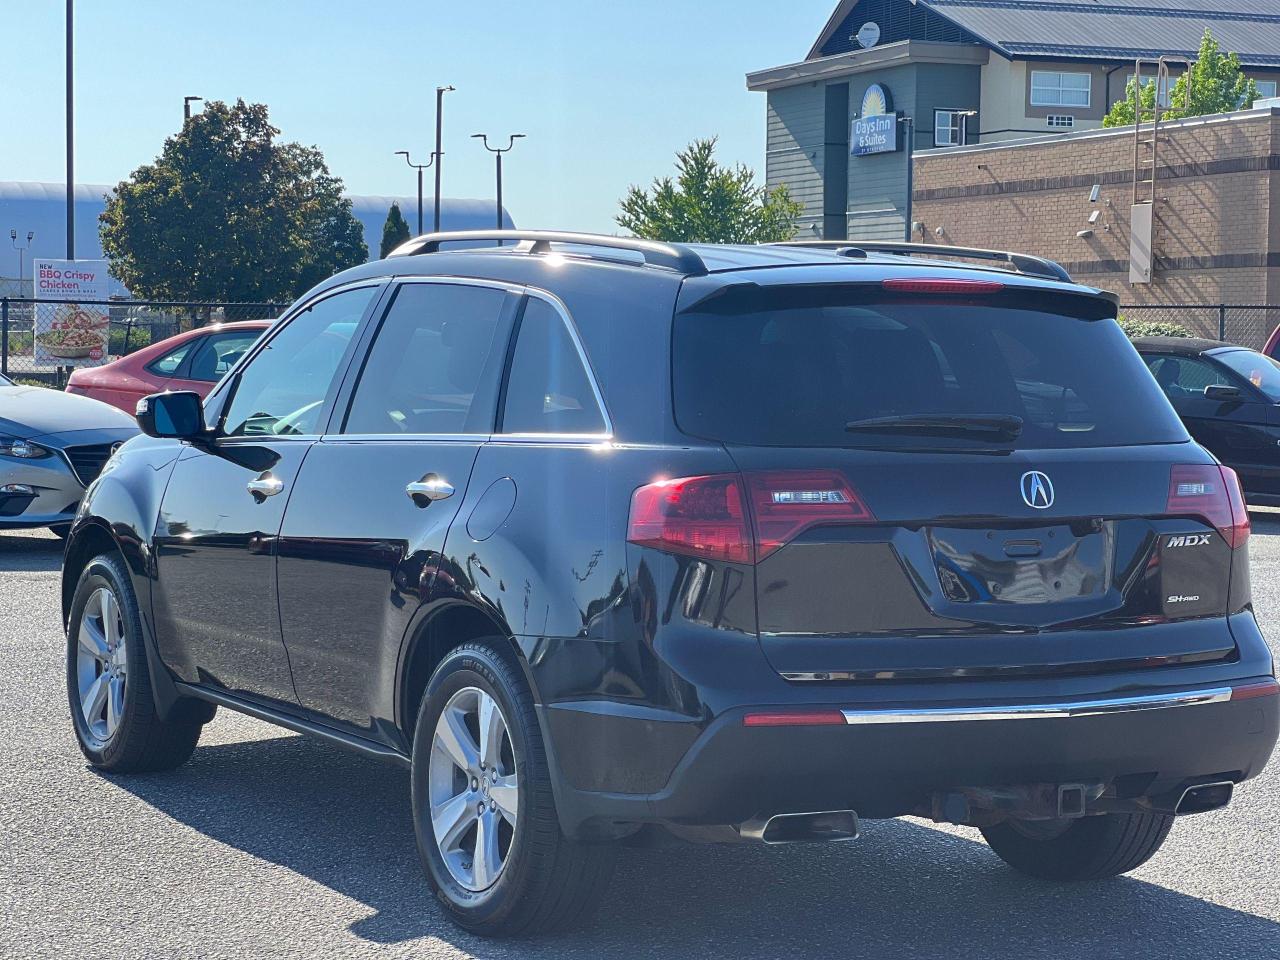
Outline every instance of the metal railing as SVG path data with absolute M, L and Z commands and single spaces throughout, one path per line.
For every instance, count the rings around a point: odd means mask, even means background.
M 90 300 L 70 304 L 41 298 L 0 296 L 0 372 L 9 377 L 34 380 L 61 387 L 75 367 L 100 365 L 190 329 L 216 323 L 276 318 L 288 305 L 281 303 L 240 303 L 209 301 L 161 301 L 124 299 Z M 50 337 L 67 307 L 90 308 L 96 316 L 106 318 L 105 331 L 100 323 L 95 329 L 99 339 L 96 347 L 60 349 Z

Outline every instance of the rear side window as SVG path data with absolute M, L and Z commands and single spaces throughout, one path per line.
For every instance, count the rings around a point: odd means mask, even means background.
M 173 376 L 181 365 L 188 354 L 198 343 L 198 338 L 190 338 L 153 361 L 147 366 L 150 371 L 163 376 Z
M 441 434 L 488 433 L 492 428 L 501 351 L 495 342 L 503 303 L 507 295 L 503 290 L 451 284 L 407 283 L 400 287 L 374 341 L 353 398 L 344 434 Z
M 942 449 L 993 445 L 1026 449 L 1184 442 L 1187 434 L 1114 319 L 1088 320 L 1030 309 L 903 298 L 878 302 L 849 287 L 815 290 L 770 292 L 768 303 L 727 296 L 705 310 L 676 316 L 673 355 L 676 420 L 685 432 L 712 439 L 751 445 L 911 448 L 927 445 L 921 437 L 847 429 L 854 421 L 923 416 L 1020 418 L 1023 427 L 1017 439 L 929 438 L 927 446 Z
M 502 425 L 502 433 L 567 434 L 604 434 L 607 428 L 588 375 L 564 319 L 555 308 L 544 300 L 532 298 L 528 301 L 520 326 L 508 382 Z
M 216 333 L 205 337 L 198 351 L 193 357 L 187 375 L 189 379 L 200 381 L 215 382 L 221 379 L 259 337 L 262 331 L 251 330 Z

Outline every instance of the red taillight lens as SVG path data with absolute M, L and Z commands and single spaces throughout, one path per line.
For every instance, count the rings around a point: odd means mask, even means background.
M 1230 468 L 1204 464 L 1179 464 L 1172 467 L 1167 509 L 1170 514 L 1199 516 L 1212 524 L 1232 549 L 1242 546 L 1250 536 L 1251 526 L 1236 472 Z
M 1253 683 L 1245 684 L 1234 687 L 1232 691 L 1231 700 L 1235 701 L 1280 695 L 1280 682 L 1274 679 L 1270 679 Z
M 756 561 L 760 561 L 808 529 L 822 525 L 873 522 L 874 516 L 859 495 L 839 472 L 832 470 L 792 471 L 753 471 L 746 474 L 750 506 L 756 534 Z
M 954 278 L 898 278 L 881 281 L 883 289 L 894 292 L 967 296 L 995 294 L 1004 290 L 1005 284 L 1001 281 Z
M 630 542 L 672 553 L 742 563 L 753 562 L 753 545 L 739 477 L 731 474 L 672 479 L 649 484 L 636 490 L 632 497 L 628 534 Z
M 742 563 L 759 562 L 804 531 L 815 526 L 870 522 L 875 519 L 863 500 L 839 472 L 831 470 L 783 471 L 752 471 L 744 475 L 750 511 L 743 495 L 743 480 L 737 473 L 662 480 L 639 488 L 633 493 L 628 531 L 629 542 L 677 554 Z

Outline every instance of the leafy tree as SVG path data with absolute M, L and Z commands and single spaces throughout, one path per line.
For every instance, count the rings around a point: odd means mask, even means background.
M 796 233 L 796 221 L 804 206 L 791 199 L 785 185 L 770 191 L 755 184 L 755 174 L 743 164 L 733 168 L 723 167 L 713 159 L 717 138 L 696 140 L 676 156 L 676 177 L 655 178 L 650 191 L 632 185 L 623 201 L 616 222 L 639 238 L 675 242 L 744 243 L 750 244 L 790 240 Z
M 331 175 L 318 148 L 275 141 L 280 131 L 269 123 L 266 105 L 237 102 L 232 106 L 212 100 L 165 143 L 155 162 L 140 167 L 117 186 L 100 218 L 100 235 L 111 273 L 136 295 L 161 299 L 256 301 L 290 300 L 324 278 L 368 259 L 361 225 L 352 213 L 351 202 L 342 196 L 342 180 Z
M 380 258 L 386 258 L 391 251 L 410 239 L 410 228 L 401 213 L 398 203 L 393 201 L 384 224 L 380 246 Z
M 1238 56 L 1234 53 L 1224 54 L 1210 31 L 1206 28 L 1196 60 L 1189 72 L 1191 83 L 1191 102 L 1188 110 L 1186 92 L 1188 72 L 1178 77 L 1167 97 L 1168 105 L 1162 109 L 1162 119 L 1176 119 L 1234 111 L 1252 103 L 1258 96 L 1257 83 L 1243 74 Z M 1134 124 L 1134 94 L 1135 78 L 1131 75 L 1126 85 L 1125 99 L 1113 104 L 1103 121 L 1104 128 Z M 1140 94 L 1144 120 L 1153 116 L 1156 93 L 1155 82 L 1144 84 Z

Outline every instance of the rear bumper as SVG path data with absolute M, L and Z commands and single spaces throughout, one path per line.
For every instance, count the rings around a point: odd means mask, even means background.
M 803 714 L 828 715 L 824 723 L 808 725 L 746 725 L 753 708 L 730 709 L 700 731 L 661 790 L 645 794 L 576 789 L 562 777 L 559 799 L 565 829 L 577 835 L 607 834 L 612 823 L 652 822 L 693 825 L 739 824 L 753 818 L 789 812 L 852 809 L 871 819 L 927 812 L 941 795 L 969 790 L 1037 784 L 1104 783 L 1111 808 L 1142 808 L 1200 783 L 1246 780 L 1260 772 L 1272 753 L 1280 727 L 1280 697 L 1259 684 L 1274 683 L 1268 676 L 1206 686 L 1151 689 L 1106 698 L 1030 699 L 993 704 L 964 701 L 879 705 L 866 709 L 839 703 L 804 705 Z M 626 725 L 645 722 L 654 738 L 671 737 L 650 722 L 613 717 L 608 722 L 622 735 Z M 623 756 L 601 761 L 621 767 L 636 754 L 623 750 Z M 602 745 L 597 727 L 594 737 L 585 730 L 580 744 Z M 576 723 L 599 723 L 598 714 L 576 716 Z M 552 720 L 564 745 L 565 717 Z M 770 707 L 763 711 L 781 717 L 787 708 Z

